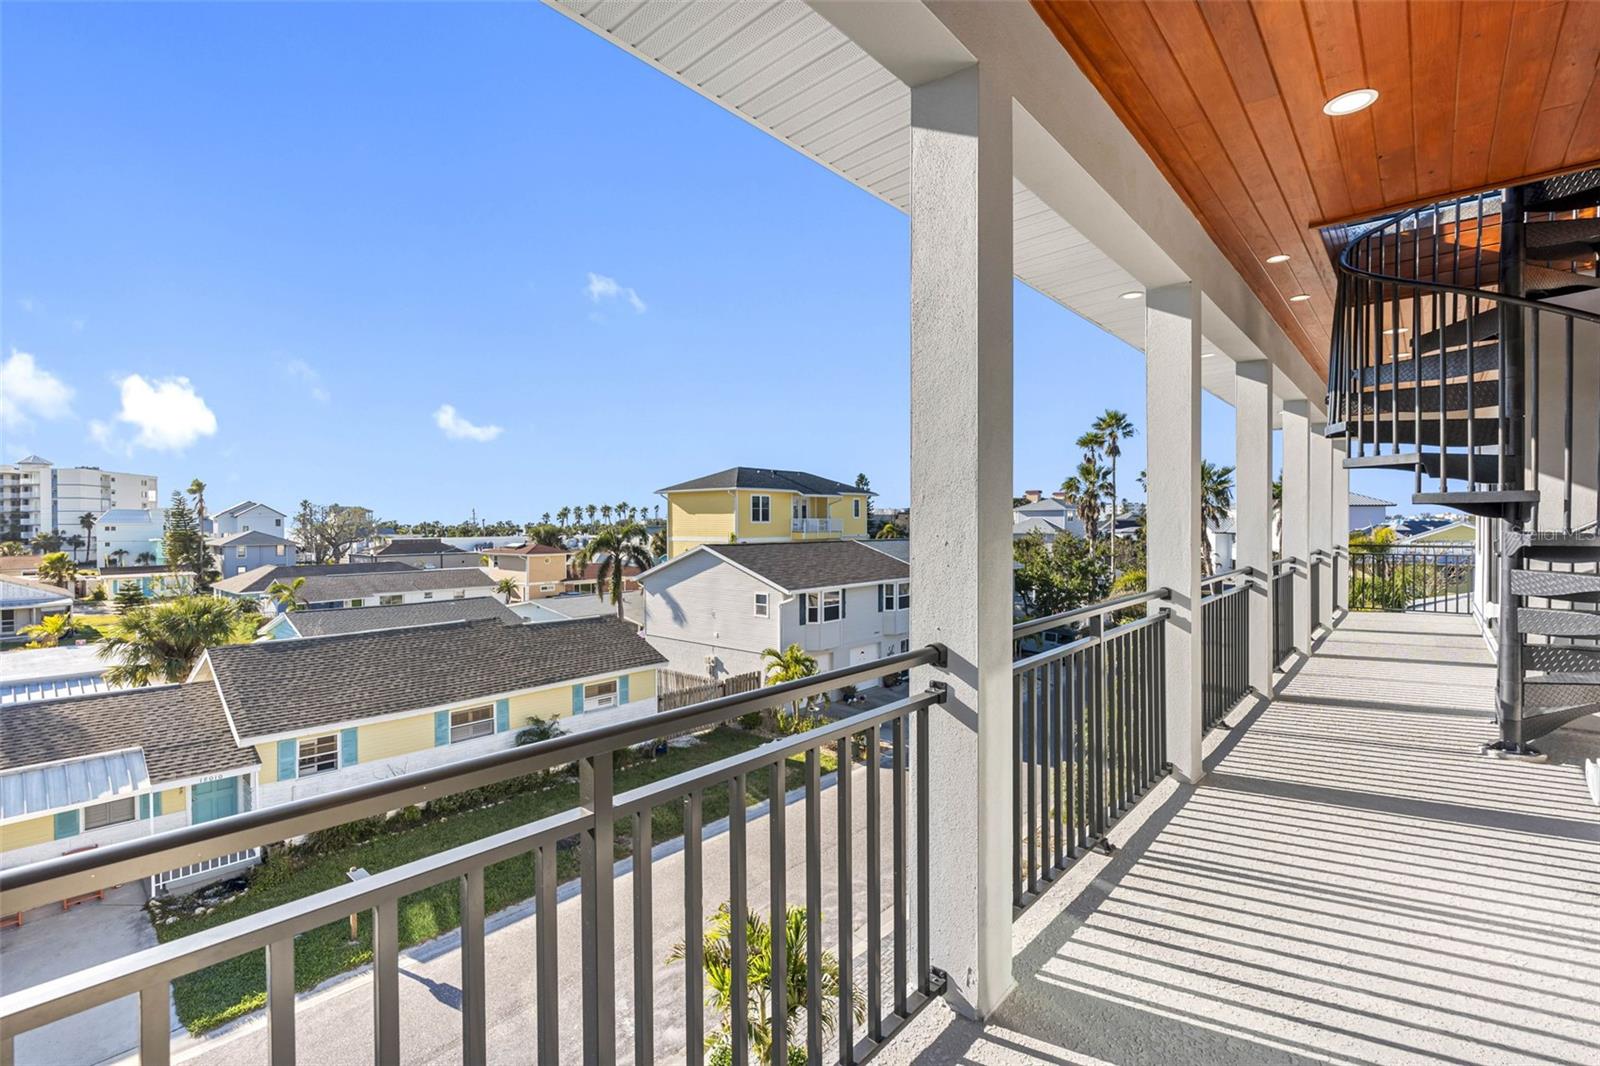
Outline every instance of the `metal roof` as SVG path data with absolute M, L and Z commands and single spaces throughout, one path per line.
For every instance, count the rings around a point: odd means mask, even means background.
M 96 694 L 109 691 L 110 687 L 99 673 L 81 675 L 0 683 L 0 707 L 16 704 Z
M 0 818 L 10 819 L 51 810 L 95 803 L 148 790 L 151 784 L 143 752 L 138 747 L 11 771 L 0 775 Z

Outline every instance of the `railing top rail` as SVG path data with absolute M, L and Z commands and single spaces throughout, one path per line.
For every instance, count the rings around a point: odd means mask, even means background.
M 368 878 L 335 887 L 95 966 L 0 996 L 0 1017 L 7 1037 L 68 1016 L 273 943 L 492 864 L 521 855 L 584 830 L 594 816 L 590 807 L 576 806 L 554 815 L 373 874 Z M 781 739 L 616 796 L 612 813 L 619 818 L 730 779 L 741 770 L 765 768 L 797 754 L 941 702 L 942 692 L 928 690 L 797 735 Z
M 941 645 L 928 645 L 857 666 L 841 668 L 796 681 L 730 695 L 665 712 L 487 754 L 390 778 L 1 871 L 0 894 L 6 895 L 8 910 L 23 910 L 96 888 L 108 887 L 258 845 L 271 844 L 318 830 L 630 747 L 659 738 L 715 726 L 749 710 L 800 700 L 920 665 L 942 665 L 946 655 Z
M 1163 588 L 1116 597 L 1094 604 L 1043 617 L 1014 624 L 1012 636 L 1014 640 L 1082 620 L 1104 615 L 1154 601 L 1171 599 L 1171 589 Z
M 1171 614 L 1170 609 L 1164 608 L 1154 614 L 1107 629 L 1099 635 L 1092 634 L 1014 661 L 1011 667 L 1014 674 L 1043 664 L 1058 658 L 1066 657 L 1099 644 L 1104 644 L 1140 629 L 1165 621 Z
M 1305 565 L 1303 561 L 1295 557 L 1283 557 L 1274 560 L 1272 564 L 1272 568 L 1275 573 L 1291 570 L 1298 566 Z
M 1463 204 L 1466 200 L 1455 200 L 1403 211 L 1377 222 L 1346 245 L 1339 258 L 1339 269 L 1350 275 L 1388 283 L 1414 287 L 1432 292 L 1482 298 L 1501 303 L 1579 320 L 1600 323 L 1600 314 L 1505 293 L 1389 274 L 1355 265 L 1353 261 L 1355 250 L 1372 238 L 1404 232 L 1403 226 L 1406 221 L 1416 219 L 1443 206 Z
M 1202 588 L 1227 581 L 1259 577 L 1258 571 L 1248 566 L 1243 566 L 1218 574 L 1203 578 L 1201 582 Z

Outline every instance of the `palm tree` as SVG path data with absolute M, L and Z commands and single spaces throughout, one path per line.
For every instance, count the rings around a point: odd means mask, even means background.
M 613 507 L 609 504 L 602 504 L 599 509 L 602 519 L 606 524 L 610 524 L 613 512 Z
M 510 604 L 512 597 L 518 592 L 518 584 L 511 578 L 507 577 L 499 580 L 496 584 L 495 588 L 497 593 L 503 596 L 505 604 Z
M 206 510 L 205 497 L 206 485 L 201 479 L 192 479 L 187 491 L 195 502 L 195 511 L 197 524 L 203 537 L 205 533 Z
M 193 595 L 128 610 L 108 632 L 100 651 L 101 657 L 114 662 L 103 675 L 113 687 L 131 687 L 163 682 L 183 682 L 207 647 L 250 641 L 257 625 L 253 604 L 209 595 Z
M 87 512 L 79 517 L 79 525 L 83 530 L 83 535 L 88 546 L 92 547 L 93 535 L 93 530 L 97 520 L 96 516 Z
M 550 524 L 531 526 L 526 532 L 528 542 L 532 544 L 555 547 L 560 547 L 563 543 L 563 533 L 561 528 Z
M 70 616 L 66 614 L 47 615 L 41 622 L 23 627 L 17 632 L 31 638 L 26 647 L 33 649 L 42 648 L 54 648 L 64 639 L 71 638 L 73 627 Z
M 65 587 L 69 586 L 77 571 L 77 565 L 66 552 L 55 551 L 45 555 L 40 561 L 38 571 L 40 578 L 49 584 Z
M 62 545 L 62 535 L 57 531 L 46 532 L 42 531 L 33 536 L 30 541 L 31 546 L 36 552 L 47 554 L 58 552 Z
M 1201 569 L 1203 578 L 1211 576 L 1214 569 L 1212 559 L 1212 544 L 1209 531 L 1214 524 L 1218 524 L 1232 506 L 1234 466 L 1217 466 L 1207 460 L 1202 460 L 1200 475 L 1200 493 L 1202 552 Z
M 267 590 L 268 595 L 285 610 L 290 612 L 302 610 L 306 605 L 302 591 L 306 579 L 302 576 L 293 578 L 290 582 L 275 581 L 270 584 Z
M 548 525 L 551 523 L 552 514 L 547 511 L 542 513 L 541 520 L 541 524 Z
M 631 521 L 630 509 L 625 500 L 614 505 L 614 512 L 618 522 L 624 522 Z
M 733 1004 L 733 925 L 730 905 L 724 901 L 709 921 L 703 939 L 702 967 L 713 994 L 713 1006 L 722 1014 L 722 1024 L 705 1038 L 710 1062 L 731 1061 L 731 1012 L 736 1009 L 745 1012 L 753 1060 L 771 1062 L 774 1040 L 778 1035 L 770 1015 L 773 933 L 765 918 L 756 911 L 747 912 L 745 924 L 746 957 L 745 1004 Z M 810 997 L 808 967 L 793 962 L 805 959 L 808 939 L 808 916 L 805 908 L 797 905 L 786 909 L 783 935 L 790 964 L 786 972 L 786 1007 L 782 1037 L 786 1060 L 804 1054 L 804 1042 L 799 1021 Z M 819 1021 L 825 1034 L 832 1034 L 837 1026 L 837 1009 L 841 988 L 840 963 L 832 951 L 822 951 L 819 970 L 821 1013 Z M 866 1019 L 866 1005 L 860 986 L 853 988 L 851 1012 L 859 1023 Z M 680 942 L 674 946 L 665 961 L 673 963 L 686 959 L 685 943 Z
M 657 560 L 663 559 L 668 553 L 668 545 L 665 529 L 659 529 L 650 537 L 650 551 L 653 558 Z
M 149 551 L 145 551 L 139 553 L 135 558 L 136 565 L 145 566 L 155 565 L 156 557 L 154 553 Z M 126 551 L 119 548 L 116 554 L 125 555 Z
M 75 534 L 68 535 L 64 540 L 64 545 L 71 550 L 74 558 L 76 561 L 78 551 L 86 545 L 86 539 L 80 534 Z
M 1099 534 L 1099 520 L 1104 500 L 1109 490 L 1110 481 L 1108 472 L 1092 454 L 1086 454 L 1080 462 L 1076 472 L 1062 483 L 1061 489 L 1068 501 L 1073 504 L 1084 527 L 1086 536 L 1092 546 L 1097 541 Z
M 587 514 L 588 520 L 591 525 L 594 523 L 596 516 L 600 509 L 595 504 L 589 504 L 584 508 Z
M 782 650 L 770 646 L 762 651 L 764 682 L 769 685 L 776 685 L 813 676 L 818 672 L 818 663 L 815 657 L 806 651 L 797 643 L 792 643 Z M 800 712 L 798 701 L 790 701 L 791 718 L 798 719 Z
M 1137 432 L 1131 421 L 1125 413 L 1112 409 L 1106 409 L 1095 421 L 1092 430 L 1102 438 L 1104 454 L 1110 459 L 1111 503 L 1112 533 L 1110 547 L 1111 574 L 1114 583 L 1116 578 L 1116 543 L 1115 526 L 1117 511 L 1118 492 L 1117 461 L 1121 453 L 1120 443 L 1134 436 Z
M 108 554 L 108 558 L 112 561 L 112 565 L 118 567 L 122 566 L 128 553 L 127 549 L 118 548 Z
M 0 556 L 6 556 L 11 557 L 23 555 L 27 553 L 27 547 L 21 541 L 13 540 L 8 540 L 0 544 Z
M 572 513 L 570 508 L 566 506 L 562 506 L 556 513 L 556 518 L 560 526 L 564 528 L 567 527 L 569 515 Z
M 573 564 L 580 573 L 592 563 L 599 563 L 596 578 L 596 592 L 603 600 L 609 587 L 619 620 L 623 619 L 623 595 L 627 567 L 636 567 L 640 571 L 648 569 L 653 565 L 645 529 L 636 524 L 609 527 L 602 531 L 574 557 Z

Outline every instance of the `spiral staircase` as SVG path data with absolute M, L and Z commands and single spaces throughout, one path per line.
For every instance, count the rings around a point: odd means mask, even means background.
M 1433 204 L 1369 223 L 1324 232 L 1338 256 L 1338 284 L 1329 371 L 1329 436 L 1346 440 L 1349 468 L 1386 468 L 1411 474 L 1415 501 L 1492 519 L 1496 559 L 1499 740 L 1485 750 L 1510 757 L 1539 758 L 1532 742 L 1575 720 L 1600 712 L 1600 534 L 1592 489 L 1600 484 L 1600 396 L 1594 366 L 1600 355 L 1600 169 Z

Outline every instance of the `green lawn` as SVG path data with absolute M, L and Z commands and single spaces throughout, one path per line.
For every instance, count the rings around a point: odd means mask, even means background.
M 342 884 L 350 867 L 384 870 L 564 811 L 578 803 L 576 780 L 563 776 L 547 787 L 517 795 L 497 805 L 455 814 L 302 860 L 290 878 L 259 877 L 241 897 L 202 916 L 186 913 L 170 926 L 157 919 L 157 936 L 163 943 Z M 257 950 L 174 981 L 174 996 L 179 1019 L 194 1033 L 202 1033 L 265 1005 L 265 954 Z M 348 943 L 348 923 L 342 920 L 299 935 L 295 947 L 295 985 L 301 991 L 371 960 L 370 913 L 363 913 L 358 942 Z M 659 758 L 642 760 L 616 772 L 615 789 L 619 792 L 757 747 L 766 738 L 725 726 L 703 735 L 698 746 L 673 749 Z M 399 926 L 402 947 L 425 942 L 459 925 L 459 895 L 454 881 L 407 896 L 400 907 Z M 522 857 L 488 867 L 485 879 L 486 912 L 492 913 L 533 896 L 532 857 Z M 682 806 L 674 804 L 656 809 L 652 818 L 655 843 L 682 836 Z M 710 789 L 704 797 L 704 820 L 708 823 L 728 815 L 729 799 L 726 785 Z M 558 851 L 558 872 L 562 881 L 578 876 L 578 849 L 565 846 Z M 631 855 L 630 824 L 620 821 L 615 829 L 617 858 Z M 769 777 L 759 774 L 749 782 L 747 804 L 766 799 Z M 788 788 L 803 783 L 803 762 L 795 758 L 788 767 Z M 832 770 L 832 758 L 824 758 L 824 770 Z

